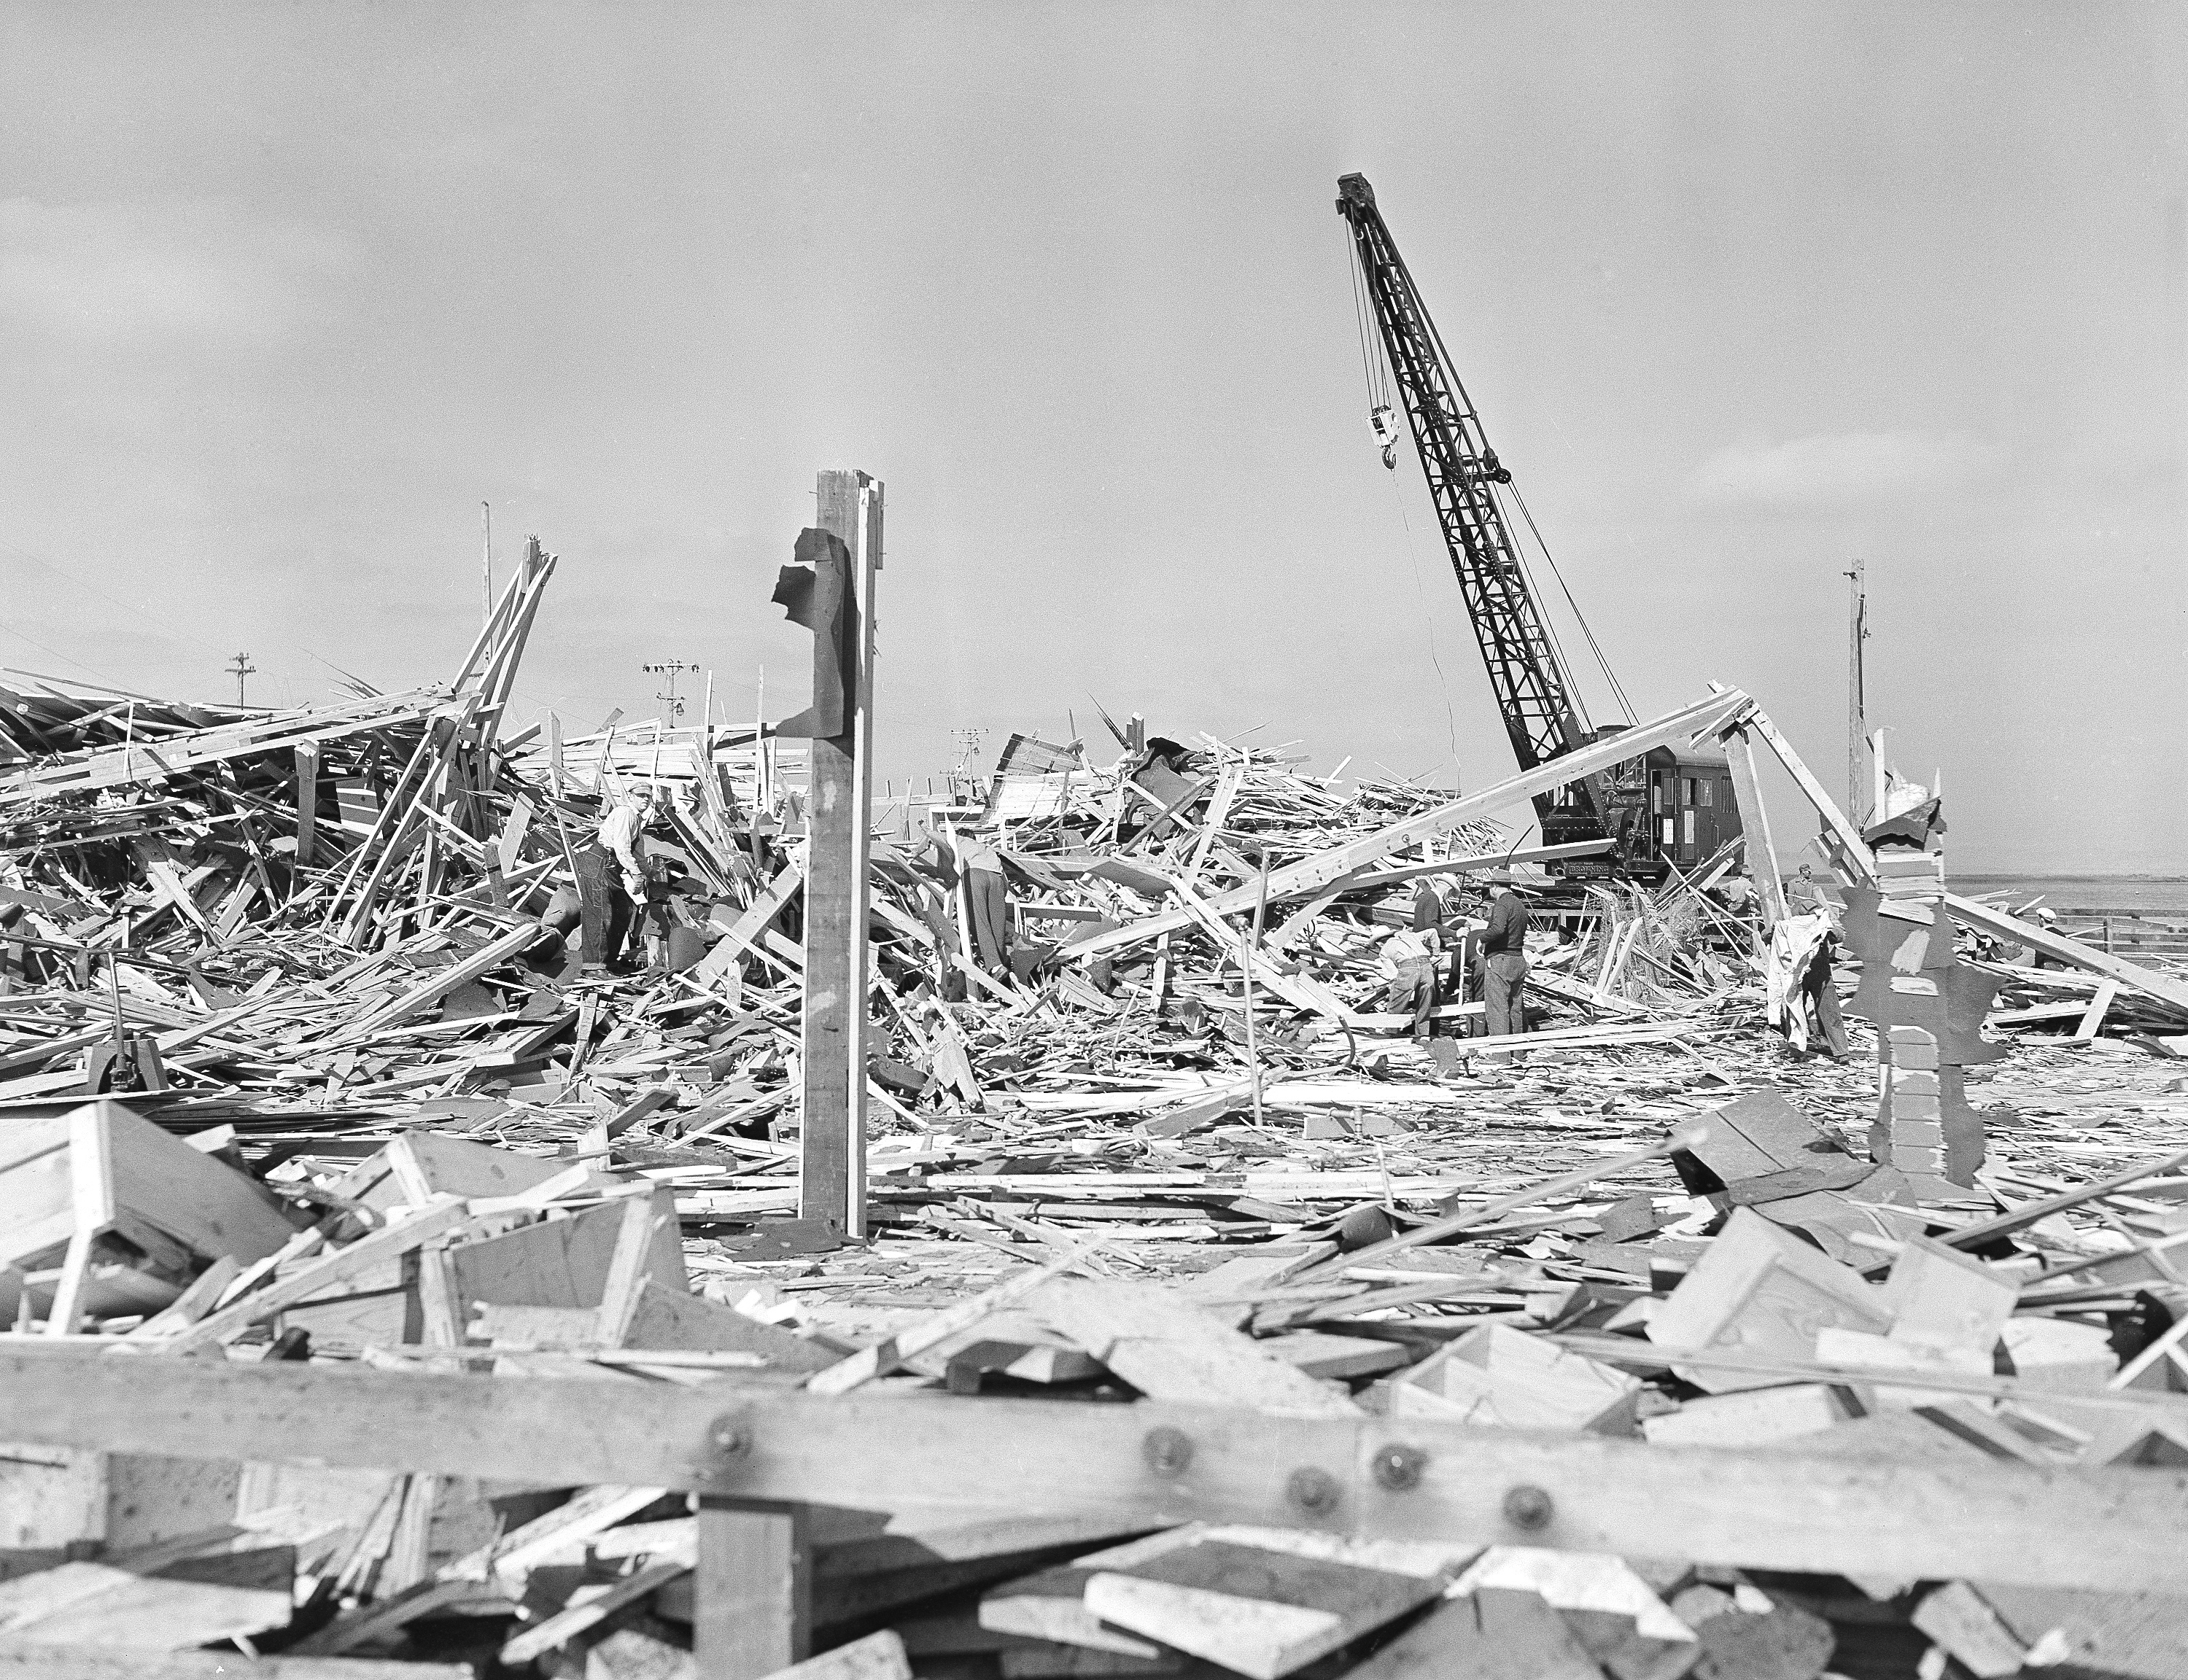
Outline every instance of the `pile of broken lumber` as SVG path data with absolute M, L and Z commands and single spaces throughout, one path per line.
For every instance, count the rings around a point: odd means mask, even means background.
M 1417 1223 L 1399 1193 L 1330 1198 L 1349 1209 L 1223 1245 L 1120 1242 L 1065 1198 L 1025 1215 L 939 1173 L 919 1224 L 823 1275 L 946 1283 L 948 1306 L 828 1311 L 798 1288 L 820 1264 L 677 1232 L 677 1190 L 649 1167 L 531 1154 L 413 1128 L 356 1162 L 298 1153 L 262 1176 L 218 1133 L 178 1139 L 109 1102 L 17 1127 L 0 1181 L 17 1347 L 54 1359 L 83 1351 L 150 1394 L 211 1359 L 237 1373 L 375 1369 L 403 1384 L 608 1384 L 636 1426 L 663 1394 L 803 1395 L 974 1408 L 1038 1395 L 1060 1455 L 1100 1412 L 1179 1404 L 1334 1424 L 1354 1419 L 1758 1454 L 1830 1454 L 1890 1466 L 2128 1467 L 2173 1485 L 2188 1456 L 2188 1312 L 2168 1256 L 2188 1235 L 2186 1148 L 2043 1195 L 2033 1166 L 2007 1167 L 1965 1207 L 1909 1205 L 1834 1125 L 1766 1088 L 1706 1104 L 1691 1087 L 1621 1141 L 1569 1170 L 1493 1195 L 1478 1175 Z M 1810 1563 L 1796 1574 L 1766 1545 L 1751 1558 L 1355 1538 L 1317 1532 L 1316 1488 L 1296 1487 L 1305 1531 L 1046 1510 L 1035 1486 L 1017 1513 L 813 1516 L 809 1543 L 816 1674 L 1164 1672 L 1768 1675 L 1906 1673 L 1930 1643 L 1978 1674 L 2078 1652 L 2095 1672 L 2141 1674 L 2180 1624 L 2098 1595 Z M 4 1467 L 15 1545 L 0 1593 L 0 1647 L 178 1650 L 208 1644 L 347 1663 L 377 1655 L 608 1675 L 679 1672 L 699 1637 L 695 1515 L 666 1485 L 568 1486 L 548 1461 L 520 1483 L 430 1472 L 374 1474 L 268 1462 L 218 1467 L 23 1445 Z M 1377 1147 L 1434 1135 L 1434 1122 L 1376 1135 Z M 71 1309 L 94 1333 L 42 1333 Z M 955 1471 L 932 1468 L 939 1504 Z
M 0 999 L 0 1380 L 20 1442 L 0 1463 L 0 1668 L 189 1672 L 357 1675 L 373 1660 L 594 1675 L 763 1673 L 815 1645 L 819 1674 L 1443 1673 L 1773 1677 L 2013 1671 L 2070 1658 L 2095 1672 L 2178 1673 L 2179 1621 L 2090 1593 L 2107 1578 L 2050 1553 L 1926 1572 L 1920 1530 L 1865 1562 L 1843 1531 L 1747 1511 L 1739 1529 L 1567 1527 L 1522 1488 L 1441 1533 L 1376 1533 L 1328 1467 L 1289 1471 L 1277 1510 L 1201 1512 L 1213 1444 L 1166 1420 L 1134 1435 L 1135 1492 L 1100 1504 L 1029 1485 L 1006 1506 L 961 1446 L 910 1483 L 878 1463 L 908 1442 L 1012 1428 L 1018 1466 L 1074 1464 L 1108 1419 L 1216 1407 L 1235 1440 L 1400 1426 L 1424 1440 L 1548 1440 L 1572 1467 L 1610 1445 L 1633 1475 L 1845 1460 L 1869 1476 L 2108 1477 L 2125 1506 L 2175 1486 L 2188 1455 L 2188 1307 L 2172 1252 L 2188 1237 L 2188 1102 L 2171 1067 L 2181 984 L 1955 899 L 1971 956 L 2030 988 L 2092 976 L 2071 1037 L 2028 1034 L 1967 1077 L 1991 1136 L 1988 1162 L 1957 1200 L 1868 1159 L 1875 1086 L 1854 1065 L 1794 1058 L 1767 1029 L 1755 927 L 1714 894 L 1731 854 L 1661 886 L 1574 892 L 1530 940 L 1536 1018 L 1522 1042 L 1393 1041 L 1378 951 L 1424 882 L 1539 864 L 1485 821 L 1492 798 L 1308 775 L 1286 751 L 1148 741 L 1136 723 L 1107 769 L 1075 747 L 1018 751 L 990 796 L 1013 949 L 986 957 L 945 849 L 873 846 L 873 1111 L 862 1241 L 798 1220 L 802 869 L 792 780 L 754 737 L 503 739 L 499 721 L 551 559 L 536 553 L 450 685 L 307 713 L 244 713 L 22 690 L 0 844 L 8 990 Z M 617 1407 L 641 1439 L 678 1407 L 795 1403 L 818 1439 L 837 1417 L 893 1502 L 851 1509 L 859 1466 L 756 1453 L 734 1423 L 709 1437 L 803 1514 L 801 1610 L 765 1666 L 719 1657 L 734 1633 L 705 1581 L 706 1470 L 613 1479 L 466 1430 L 525 1391 Z M 683 865 L 692 960 L 584 980 L 553 927 L 585 805 L 641 778 L 671 790 L 654 844 Z M 161 1087 L 87 1100 L 100 1045 L 145 1040 Z M 252 1439 L 251 1395 L 329 1406 L 313 1446 L 296 1418 Z M 1370 1477 L 1395 1497 L 1423 1472 L 1394 1446 Z M 135 1413 L 62 1402 L 127 1385 Z M 1717 727 L 1737 696 L 1672 719 Z

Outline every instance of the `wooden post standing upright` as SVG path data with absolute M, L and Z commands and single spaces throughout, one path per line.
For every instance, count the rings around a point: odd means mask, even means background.
M 854 1237 L 865 1235 L 868 877 L 871 812 L 871 735 L 874 586 L 882 556 L 883 485 L 860 471 L 826 471 L 818 476 L 818 527 L 840 539 L 846 555 L 852 605 L 847 648 L 838 652 L 815 641 L 817 702 L 826 661 L 841 661 L 845 702 L 843 734 L 811 740 L 806 877 L 803 1124 L 799 1215 Z M 826 593 L 829 581 L 816 578 L 816 592 Z
M 294 750 L 297 781 L 297 830 L 295 861 L 299 866 L 312 865 L 314 856 L 319 749 L 317 741 L 298 742 Z
M 1762 908 L 1765 934 L 1786 916 L 1786 906 L 1766 809 L 1762 800 L 1751 740 L 1744 730 L 1734 729 L 1720 738 L 1726 753 L 1741 822 L 1749 871 Z

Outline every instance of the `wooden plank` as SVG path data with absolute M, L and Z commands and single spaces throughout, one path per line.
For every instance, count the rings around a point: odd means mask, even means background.
M 1892 1328 L 1892 1312 L 1882 1293 L 1867 1284 L 1859 1272 L 1830 1260 L 1805 1241 L 1745 1207 L 1734 1209 L 1729 1223 L 1650 1321 L 1651 1340 L 1670 1345 L 1796 1359 L 1813 1356 L 1819 1328 L 1835 1326 L 1881 1336 Z M 1770 1378 L 1679 1365 L 1678 1375 L 1712 1392 L 1766 1386 Z
M 121 1108 L 119 1104 L 104 1103 L 77 1110 L 68 1117 L 70 1198 L 73 1226 L 47 1322 L 48 1335 L 66 1335 L 75 1331 L 95 1242 L 112 1226 L 117 1214 L 109 1130 L 103 1111 Z
M 1084 1605 L 1099 1620 L 1260 1680 L 1274 1680 L 1438 1597 L 1474 1554 L 1470 1547 L 1348 1541 L 1279 1530 L 1215 1530 L 1126 1567 L 1097 1570 L 1086 1583 Z
M 815 1395 L 838 1395 L 894 1370 L 905 1359 L 974 1328 L 990 1315 L 1023 1299 L 1100 1249 L 1107 1239 L 1097 1239 L 1042 1266 L 1026 1270 L 956 1305 L 928 1316 L 916 1323 L 849 1356 L 809 1378 L 807 1388 Z
M 477 1597 L 488 1585 L 521 1597 L 528 1570 L 572 1548 L 581 1550 L 588 1539 L 658 1500 L 665 1489 L 603 1486 L 587 1488 L 561 1506 L 441 1567 L 431 1581 L 346 1613 L 291 1648 L 299 1655 L 329 1656 L 386 1636 L 454 1603 Z
M 2188 1012 L 2188 982 L 2129 962 L 2087 944 L 2021 920 L 1994 908 L 1947 892 L 1943 899 L 1956 919 L 1971 927 L 2005 938 L 2140 992 L 2184 1012 Z
M 736 1311 L 734 1308 L 676 1287 L 670 1287 L 649 1280 L 640 1292 L 623 1344 L 630 1350 L 672 1350 L 744 1352 L 760 1356 L 775 1370 L 806 1373 L 826 1369 L 837 1362 L 837 1356 L 822 1344 Z
M 804 882 L 804 873 L 795 861 L 788 862 L 689 973 L 691 979 L 708 985 L 719 979 L 743 952 L 751 948 L 770 922 L 785 908 Z
M 358 1041 L 429 1006 L 459 987 L 514 958 L 541 935 L 537 923 L 527 923 L 503 935 L 457 963 L 432 971 L 430 977 L 408 993 L 392 1001 L 351 1029 L 321 1046 L 322 1050 Z
M 99 1644 L 141 1652 L 162 1652 L 256 1634 L 289 1624 L 292 1597 L 285 1581 L 272 1590 L 147 1576 L 96 1562 L 70 1562 L 0 1584 L 0 1637 L 12 1646 Z
M 1243 758 L 1238 762 L 1226 761 L 1222 764 L 1215 789 L 1181 877 L 1188 886 L 1197 879 L 1221 830 L 1230 806 L 1246 775 L 1246 761 Z
M 23 1260 L 81 1233 L 87 1238 L 111 1226 L 145 1227 L 207 1259 L 228 1254 L 250 1260 L 279 1249 L 294 1231 L 271 1198 L 242 1175 L 194 1149 L 119 1103 L 102 1099 L 68 1113 L 14 1121 L 0 1154 L 0 1265 Z M 76 1170 L 77 1153 L 85 1152 L 85 1172 Z
M 1393 1416 L 1448 1416 L 1486 1427 L 1586 1430 L 1604 1435 L 1631 1435 L 1641 1384 L 1637 1378 L 1494 1321 L 1476 1325 L 1394 1382 L 1388 1393 Z
M 154 753 L 141 741 L 100 749 L 79 758 L 50 763 L 0 780 L 0 805 L 121 785 L 158 782 L 221 759 L 326 741 L 429 717 L 443 707 L 442 696 L 422 691 L 379 697 L 348 707 L 295 713 L 283 719 L 239 727 L 231 726 L 166 737 Z
M 562 1610 L 513 1635 L 500 1649 L 499 1659 L 504 1667 L 514 1669 L 566 1644 L 627 1605 L 640 1601 L 691 1570 L 691 1562 L 673 1557 L 644 1565 L 613 1582 L 599 1594 L 567 1605 Z
M 812 1598 L 810 1533 L 806 1511 L 795 1503 L 702 1497 L 697 1516 L 698 1553 L 695 1591 L 694 1652 L 698 1680 L 759 1680 L 804 1659 L 809 1649 Z
M 890 1508 L 907 1504 L 1007 1509 L 1024 1502 L 1026 1465 L 1039 1464 L 1044 1508 L 1164 1524 L 1196 1519 L 1330 1529 L 1365 1536 L 1510 1543 L 1805 1571 L 2005 1581 L 2120 1591 L 2173 1591 L 2188 1534 L 2188 1472 L 2157 1467 L 2069 1470 L 1977 1459 L 1927 1462 L 1658 1446 L 1591 1436 L 1559 1438 L 1484 1431 L 1427 1418 L 1287 1418 L 1239 1408 L 1164 1404 L 1062 1407 L 1044 1401 L 913 1401 L 889 1395 L 826 1399 L 725 1379 L 690 1390 L 539 1375 L 526 1380 L 306 1364 L 164 1361 L 154 1382 L 128 1354 L 34 1344 L 0 1349 L 0 1412 L 17 1442 L 228 1458 L 289 1458 L 532 1480 L 544 1463 L 572 1483 L 645 1484 L 719 1495 Z M 1540 1491 L 1513 1503 L 1540 1524 L 1522 1531 L 1508 1514 L 1507 1499 L 1524 1488 Z M 1389 1479 L 1392 1452 L 1401 1446 L 1408 1474 Z
M 915 1680 L 905 1638 L 894 1629 L 884 1629 L 776 1672 L 766 1680 Z M 713 1680 L 702 1670 L 701 1680 Z
M 635 1197 L 626 1199 L 621 1207 L 617 1232 L 595 1315 L 595 1339 L 600 1345 L 610 1348 L 622 1346 L 649 1278 L 646 1266 L 657 1226 L 653 1198 Z M 659 1217 L 659 1225 L 674 1232 L 680 1230 L 672 1200 L 669 1207 Z
M 281 1655 L 245 1658 L 233 1651 L 185 1650 L 159 1653 L 99 1645 L 19 1647 L 0 1643 L 0 1680 L 475 1680 L 476 1670 L 469 1664 Z
M 1657 1143 L 1626 1154 L 1596 1162 L 1494 1199 L 1478 1209 L 1463 1211 L 1345 1255 L 1334 1256 L 1300 1274 L 1303 1279 L 1379 1261 L 1404 1249 L 1443 1242 L 1463 1232 L 1494 1222 L 1505 1213 L 1597 1181 L 1625 1170 L 1694 1147 L 1710 1135 L 1706 1123 L 1687 1127 Z
M 1580 780 L 1652 749 L 1712 731 L 1727 718 L 1751 703 L 1744 693 L 1731 691 L 1621 733 L 1613 741 L 1591 747 L 1357 839 L 1311 854 L 1269 874 L 1266 890 L 1272 901 L 1317 891 L 1356 872 L 1379 859 L 1546 792 Z M 1194 912 L 1180 909 L 1138 919 L 1126 927 L 1070 945 L 1063 955 L 1074 963 L 1194 924 Z M 1253 910 L 1259 889 L 1258 881 L 1213 895 L 1204 900 L 1205 910 L 1219 916 Z
M 1449 1600 L 1349 1672 L 1351 1680 L 1508 1680 L 1524 1675 L 1530 1680 L 1599 1680 L 1604 1671 L 1591 1660 L 1561 1617 L 1537 1595 L 1514 1592 L 1474 1593 Z
M 1986 1243 L 2032 1226 L 2044 1217 L 2103 1197 L 2146 1179 L 2161 1176 L 2188 1164 L 2188 1150 L 2183 1150 L 2131 1167 L 2105 1178 L 2020 1205 L 1993 1218 L 1945 1233 L 1939 1240 L 1947 1246 L 1965 1250 L 1976 1249 Z
M 861 473 L 831 471 L 819 476 L 817 524 L 840 540 L 841 550 L 816 558 L 813 618 L 818 627 L 833 623 L 841 595 L 849 595 L 852 644 L 849 650 L 832 649 L 816 630 L 815 703 L 820 703 L 825 678 L 845 656 L 843 733 L 810 740 L 803 1025 L 804 1081 L 799 1215 L 854 1237 L 865 1236 L 868 901 L 871 766 L 862 749 L 870 729 L 872 596 L 880 547 L 880 487 Z
M 1806 794 L 1825 826 L 1825 836 L 1834 843 L 1839 865 L 1850 880 L 1873 883 L 1876 874 L 1874 860 L 1858 827 L 1841 810 L 1792 747 L 1757 707 L 1738 718 L 1740 727 L 1757 732 Z
M 1300 1416 L 1339 1417 L 1358 1414 L 1355 1403 L 1165 1288 L 1114 1278 L 1057 1279 L 1030 1296 L 1028 1309 L 1143 1393 L 1155 1399 L 1249 1405 Z
M 400 1221 L 372 1232 L 341 1249 L 269 1284 L 153 1345 L 161 1353 L 179 1355 L 222 1345 L 288 1305 L 307 1299 L 324 1288 L 370 1270 L 457 1227 L 469 1217 L 465 1202 L 453 1198 L 425 1207 Z
M 1473 874 L 1522 865 L 1602 855 L 1614 848 L 1615 842 L 1607 839 L 1565 843 L 1525 849 L 1478 854 L 1434 862 L 1406 865 L 1383 871 L 1362 871 L 1340 883 L 1344 892 L 1373 890 L 1431 876 Z
M 116 1209 L 122 1220 L 141 1219 L 202 1256 L 229 1254 L 245 1262 L 278 1250 L 294 1232 L 274 1200 L 245 1175 L 199 1153 L 121 1103 L 100 1102 L 95 1108 L 106 1136 Z
M 1745 730 L 1732 730 L 1720 738 L 1727 756 L 1737 806 L 1741 820 L 1746 861 L 1764 910 L 1766 931 L 1786 916 L 1785 900 L 1767 812 L 1756 770 L 1751 742 Z

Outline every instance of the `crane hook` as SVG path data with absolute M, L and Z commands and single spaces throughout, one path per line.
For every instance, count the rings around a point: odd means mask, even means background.
M 1371 425 L 1381 448 L 1383 463 L 1387 469 L 1395 470 L 1396 464 L 1396 448 L 1399 435 L 1390 405 L 1384 404 L 1371 409 Z

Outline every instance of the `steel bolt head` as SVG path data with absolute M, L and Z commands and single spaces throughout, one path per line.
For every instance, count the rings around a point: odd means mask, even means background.
M 1334 1509 L 1341 1499 L 1341 1489 L 1337 1480 L 1325 1470 L 1310 1465 L 1294 1471 L 1287 1481 L 1286 1491 L 1289 1501 L 1306 1514 L 1320 1516 Z
M 1393 1442 L 1377 1450 L 1371 1462 L 1372 1473 L 1378 1484 L 1388 1491 L 1407 1491 L 1418 1486 L 1428 1461 L 1428 1455 L 1418 1448 Z
M 1554 1502 L 1547 1491 L 1538 1486 L 1522 1485 L 1508 1490 L 1503 1502 L 1503 1512 L 1508 1520 L 1520 1529 L 1532 1531 L 1547 1528 L 1554 1514 Z
M 1195 1449 L 1191 1438 L 1180 1429 L 1169 1426 L 1159 1426 L 1148 1431 L 1142 1442 L 1142 1455 L 1148 1467 L 1157 1474 L 1170 1479 L 1182 1475 L 1193 1463 Z
M 750 1452 L 753 1445 L 751 1435 L 740 1420 L 730 1416 L 717 1419 L 710 1427 L 708 1433 L 709 1444 L 717 1454 L 725 1457 L 742 1457 Z

